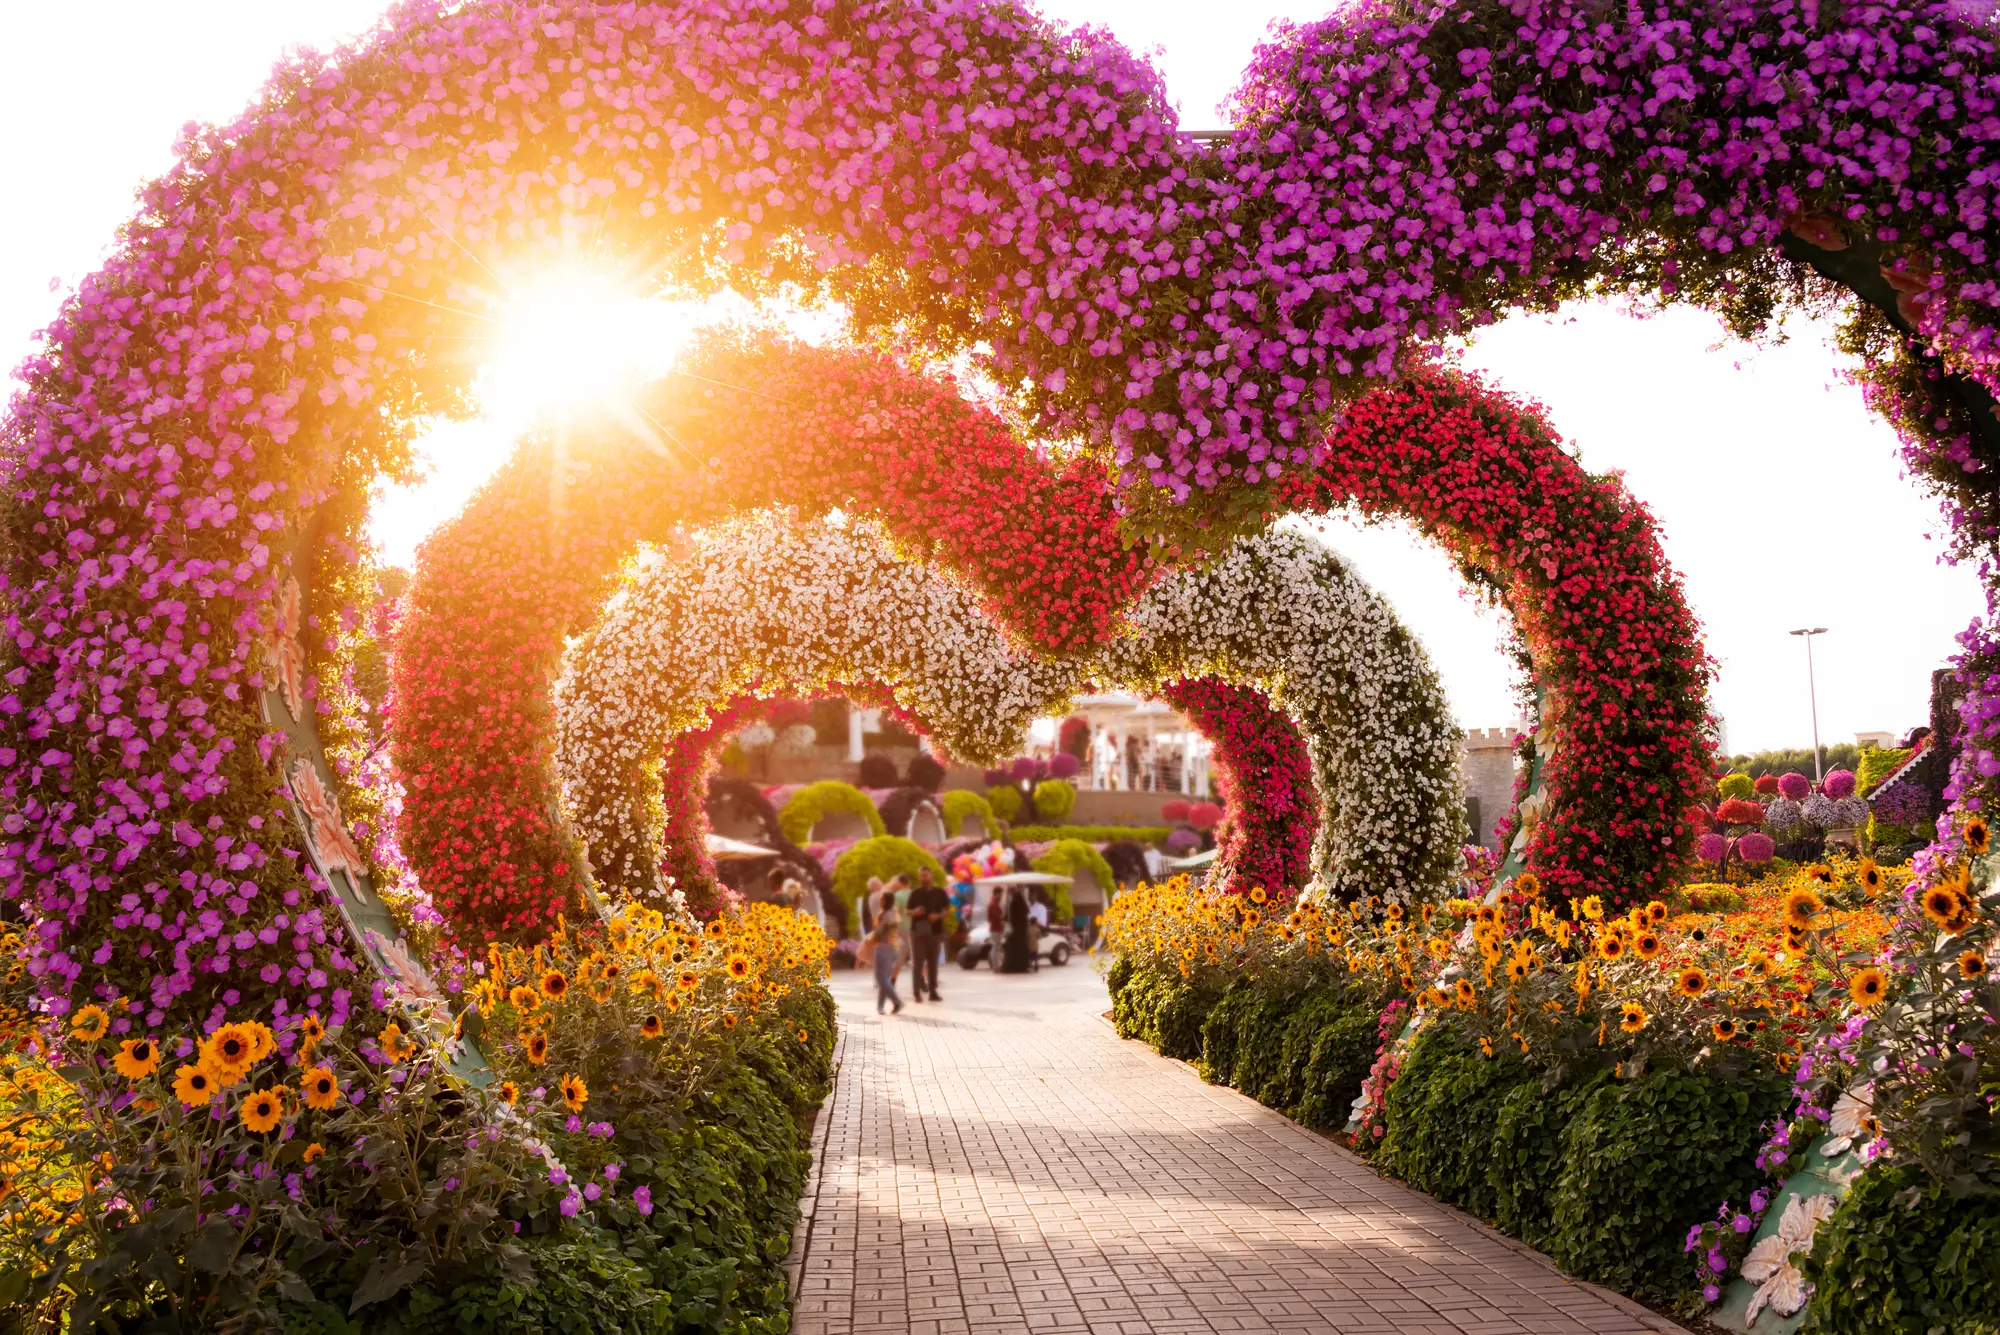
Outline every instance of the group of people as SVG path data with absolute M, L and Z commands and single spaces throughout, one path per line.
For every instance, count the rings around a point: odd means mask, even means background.
M 872 965 L 877 988 L 878 1015 L 890 1003 L 898 1014 L 904 1007 L 896 985 L 905 960 L 912 964 L 914 1000 L 939 1002 L 938 973 L 952 901 L 930 871 L 923 870 L 914 886 L 907 875 L 899 875 L 886 882 L 872 877 L 860 905 L 865 933 L 861 962 Z

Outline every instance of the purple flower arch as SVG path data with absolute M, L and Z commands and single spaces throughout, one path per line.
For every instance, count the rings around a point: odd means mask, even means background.
M 1520 307 L 1614 286 L 1711 304 L 1744 325 L 1828 275 L 1866 299 L 1853 331 L 1875 403 L 1903 429 L 1913 465 L 1953 504 L 1961 552 L 1990 557 L 2000 530 L 1992 224 L 1995 42 L 1981 5 L 1669 0 L 1645 13 L 1523 1 L 1361 7 L 1285 35 L 1260 53 L 1237 100 L 1243 129 L 1213 149 L 1178 136 L 1155 73 L 1099 32 L 1059 30 L 1015 9 L 957 3 L 692 3 L 404 6 L 352 49 L 292 59 L 243 118 L 189 135 L 102 268 L 74 293 L 27 364 L 3 428 L 5 663 L 0 663 L 0 890 L 35 919 L 31 963 L 60 1010 L 73 990 L 144 993 L 180 1020 L 275 996 L 302 1005 L 337 959 L 291 835 L 257 697 L 292 546 L 311 532 L 321 568 L 300 628 L 306 657 L 325 679 L 369 485 L 404 468 L 418 419 L 462 402 L 499 271 L 590 251 L 697 288 L 721 272 L 753 291 L 795 281 L 948 348 L 984 342 L 1041 427 L 1083 438 L 1127 471 L 1135 526 L 1204 545 L 1267 519 L 1269 484 L 1311 462 L 1328 416 L 1417 345 Z M 1999 698 L 1971 642 L 1969 717 L 1990 721 Z

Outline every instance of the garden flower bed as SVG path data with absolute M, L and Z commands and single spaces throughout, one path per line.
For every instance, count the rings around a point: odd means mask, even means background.
M 1732 1275 L 1754 1304 L 1796 1311 L 1810 1292 L 1809 1326 L 1827 1330 L 1955 1328 L 2000 1313 L 1991 1273 L 2000 1260 L 1989 1093 L 1958 1084 L 1991 1055 L 1991 922 L 2000 894 L 1976 891 L 1962 866 L 1944 895 L 1865 859 L 1783 864 L 1730 890 L 1739 903 L 1721 911 L 1689 905 L 1718 897 L 1705 885 L 1613 915 L 1597 898 L 1551 902 L 1529 876 L 1516 879 L 1489 904 L 1322 906 L 1263 894 L 1213 895 L 1182 879 L 1125 893 L 1105 915 L 1116 1027 L 1310 1125 L 1339 1135 L 1382 1169 L 1548 1252 L 1569 1272 L 1691 1314 L 1730 1299 Z M 1787 1179 L 1836 1161 L 1860 1176 L 1841 1204 L 1820 1203 L 1821 1231 L 1779 1243 L 1774 1205 Z M 1923 1226 L 1914 1229 L 1908 1200 L 1922 1201 Z M 1912 1237 L 1891 1256 L 1881 1238 Z M 1954 1055 L 1968 1071 L 1939 1070 Z

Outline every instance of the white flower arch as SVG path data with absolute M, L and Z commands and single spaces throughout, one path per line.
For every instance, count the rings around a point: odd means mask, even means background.
M 640 892 L 653 889 L 661 854 L 660 755 L 675 734 L 709 726 L 711 709 L 738 695 L 796 695 L 854 683 L 878 684 L 924 721 L 954 754 L 991 762 L 1018 750 L 1034 717 L 1060 712 L 1086 682 L 1151 690 L 1178 677 L 1212 675 L 1260 689 L 1297 722 L 1308 743 L 1322 807 L 1314 851 L 1314 889 L 1347 897 L 1370 893 L 1406 898 L 1440 893 L 1455 874 L 1464 827 L 1458 765 L 1459 735 L 1422 646 L 1333 551 L 1301 534 L 1278 532 L 1242 541 L 1213 567 L 1170 574 L 1134 605 L 1118 635 L 1085 661 L 1046 661 L 1011 646 L 969 593 L 938 569 L 900 559 L 874 530 L 760 516 L 706 532 L 681 560 L 644 562 L 567 655 L 556 693 L 556 759 L 568 810 L 601 880 Z

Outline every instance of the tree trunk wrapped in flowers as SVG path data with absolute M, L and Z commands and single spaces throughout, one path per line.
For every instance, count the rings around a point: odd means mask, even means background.
M 1170 681 L 1161 688 L 1161 696 L 1211 742 L 1213 772 L 1228 803 L 1226 819 L 1216 832 L 1217 857 L 1204 880 L 1207 885 L 1237 894 L 1259 886 L 1275 894 L 1303 889 L 1311 877 L 1313 838 L 1321 819 L 1310 756 L 1295 724 L 1255 689 L 1204 677 Z

